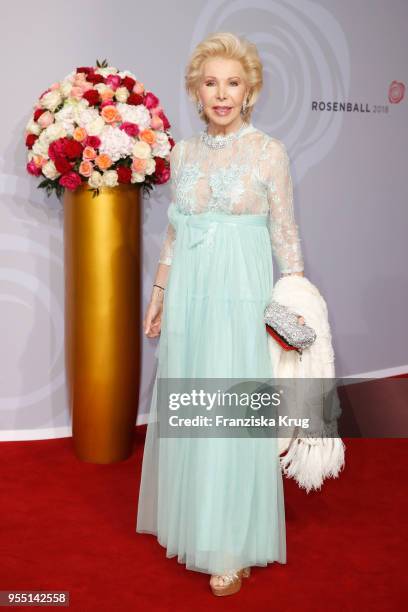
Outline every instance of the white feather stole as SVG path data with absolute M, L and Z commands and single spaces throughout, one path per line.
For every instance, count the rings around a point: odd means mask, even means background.
M 345 446 L 337 431 L 337 420 L 341 413 L 337 391 L 333 391 L 335 380 L 334 353 L 326 303 L 316 286 L 305 277 L 291 275 L 281 277 L 274 286 L 272 298 L 304 317 L 306 323 L 316 331 L 317 337 L 314 343 L 303 351 L 301 360 L 297 351 L 285 351 L 268 333 L 268 343 L 274 378 L 317 379 L 316 384 L 320 384 L 321 394 L 320 399 L 330 397 L 330 408 L 327 412 L 327 400 L 323 411 L 321 401 L 317 401 L 315 390 L 309 397 L 305 397 L 309 381 L 294 381 L 294 386 L 299 385 L 299 392 L 296 396 L 297 401 L 285 407 L 287 411 L 297 417 L 301 414 L 312 422 L 312 430 L 308 432 L 298 427 L 292 427 L 285 438 L 278 438 L 281 470 L 287 477 L 294 478 L 300 487 L 306 490 L 320 489 L 325 478 L 338 476 L 345 463 Z

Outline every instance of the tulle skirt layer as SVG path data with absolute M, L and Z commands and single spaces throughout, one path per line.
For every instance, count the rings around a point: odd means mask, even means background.
M 169 208 L 169 218 L 176 228 L 176 242 L 165 296 L 157 372 L 154 383 L 143 460 L 136 528 L 136 532 L 155 534 L 170 558 L 174 556 L 189 569 L 210 574 L 221 574 L 226 570 L 250 566 L 264 566 L 274 561 L 286 564 L 286 545 L 283 485 L 276 438 L 198 437 L 159 438 L 157 416 L 157 380 L 169 378 L 203 378 L 270 379 L 273 375 L 263 317 L 263 312 L 271 297 L 273 285 L 272 253 L 265 215 L 231 215 L 211 212 L 198 215 L 182 215 L 172 204 Z

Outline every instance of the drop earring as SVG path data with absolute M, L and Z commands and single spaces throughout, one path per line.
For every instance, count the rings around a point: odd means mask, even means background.
M 246 112 L 248 107 L 248 103 L 247 100 L 245 100 L 242 106 L 241 111 L 241 115 L 245 115 Z
M 197 106 L 197 110 L 200 115 L 203 111 L 204 107 L 201 101 L 198 101 Z

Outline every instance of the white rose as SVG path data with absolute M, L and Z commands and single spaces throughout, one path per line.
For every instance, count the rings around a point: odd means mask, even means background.
M 41 141 L 38 138 L 33 145 L 32 149 L 33 153 L 37 155 L 41 155 L 43 157 L 48 157 L 48 149 L 49 145 L 47 142 Z
M 117 170 L 109 170 L 105 172 L 104 173 L 102 179 L 103 185 L 109 187 L 114 187 L 118 185 L 118 175 L 116 171 Z
M 47 93 L 41 98 L 40 103 L 42 107 L 47 109 L 53 111 L 61 104 L 62 100 L 62 96 L 60 90 L 56 89 L 51 91 Z
M 88 180 L 88 183 L 91 188 L 98 188 L 101 186 L 102 182 L 102 176 L 99 172 L 95 171 L 94 170 Z
M 130 95 L 128 89 L 125 87 L 119 87 L 115 92 L 115 96 L 118 101 L 118 102 L 125 103 Z
M 96 89 L 100 94 L 105 91 L 105 90 L 110 89 L 105 83 L 98 83 L 94 85 L 94 89 Z
M 60 85 L 60 91 L 64 98 L 68 98 L 69 97 L 73 86 L 72 84 L 73 83 L 68 80 L 64 80 Z
M 53 161 L 49 160 L 42 168 L 42 173 L 48 178 L 52 180 L 58 177 L 60 174 L 57 170 L 55 166 Z
M 151 148 L 147 143 L 140 141 L 133 146 L 132 153 L 134 157 L 137 157 L 141 159 L 146 159 L 150 157 L 151 155 Z
M 44 139 L 48 140 L 48 143 L 58 139 L 66 136 L 67 134 L 65 129 L 62 123 L 58 122 L 59 123 L 54 123 L 47 127 L 44 131 Z
M 142 104 L 136 105 L 130 105 L 125 103 L 117 102 L 117 109 L 121 116 L 123 121 L 128 121 L 137 124 L 141 130 L 148 128 L 150 128 L 150 122 L 151 118 L 149 110 Z
M 170 152 L 170 143 L 167 134 L 164 132 L 157 131 L 156 134 L 156 140 L 152 147 L 153 155 L 156 156 L 165 158 Z
M 73 106 L 73 117 L 77 124 L 81 127 L 87 129 L 87 125 L 96 120 L 99 116 L 99 112 L 95 108 L 91 108 L 87 106 L 86 108 L 79 104 Z
M 62 109 L 55 114 L 55 121 L 64 127 L 68 135 L 72 135 L 74 131 L 75 127 L 75 107 L 70 104 L 66 104 Z
M 50 142 L 49 138 L 48 138 L 46 130 L 43 130 L 39 136 L 38 141 L 42 143 L 43 144 L 48 146 Z
M 82 98 L 79 100 L 78 100 L 74 98 L 70 98 L 68 102 L 78 107 L 79 108 L 86 109 L 90 109 L 88 101 L 84 98 Z
M 36 122 L 32 119 L 30 119 L 26 126 L 26 130 L 30 133 L 37 135 L 39 135 L 41 131 L 41 128 L 37 122 Z
M 97 118 L 86 125 L 86 129 L 89 135 L 95 136 L 99 136 L 103 130 L 105 126 L 105 123 L 102 117 L 97 117 Z
M 153 174 L 155 170 L 156 164 L 155 160 L 153 158 L 149 158 L 147 162 L 145 172 L 148 176 L 149 175 Z
M 125 131 L 118 128 L 106 125 L 100 136 L 101 142 L 99 149 L 100 153 L 107 153 L 114 162 L 121 158 L 131 156 L 133 145 L 134 147 L 134 139 L 128 135 L 127 135 Z
M 118 69 L 112 66 L 108 66 L 103 68 L 102 67 L 98 68 L 95 69 L 95 73 L 100 74 L 105 78 L 111 74 L 116 74 L 118 71 Z
M 125 70 L 118 73 L 118 75 L 122 78 L 128 76 L 136 81 L 137 81 L 136 76 L 135 78 L 134 74 L 127 70 Z
M 145 175 L 141 173 L 133 172 L 132 171 L 131 181 L 132 183 L 143 182 L 145 179 Z

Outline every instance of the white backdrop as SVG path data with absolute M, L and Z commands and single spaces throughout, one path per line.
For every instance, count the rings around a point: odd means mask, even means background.
M 30 439 L 71 435 L 65 387 L 64 360 L 62 204 L 35 187 L 39 182 L 25 173 L 24 129 L 34 103 L 45 89 L 77 67 L 107 58 L 110 65 L 129 70 L 159 97 L 172 126 L 174 140 L 189 137 L 203 127 L 184 91 L 184 67 L 194 46 L 210 32 L 231 30 L 257 43 L 265 67 L 265 86 L 253 116 L 254 125 L 285 142 L 291 159 L 297 221 L 300 228 L 307 277 L 318 286 L 329 307 L 338 376 L 380 376 L 408 371 L 406 312 L 408 285 L 406 234 L 408 226 L 407 186 L 406 181 L 408 129 L 406 96 L 398 103 L 389 102 L 390 85 L 396 80 L 400 89 L 408 82 L 407 2 L 403 0 L 329 0 L 189 1 L 144 3 L 122 0 L 119 6 L 105 0 L 42 2 L 40 6 L 15 0 L 1 16 L 2 92 L 0 99 L 3 136 L 0 143 L 0 326 L 0 440 Z M 148 301 L 166 223 L 169 185 L 157 187 L 150 201 L 144 201 L 144 307 Z M 138 423 L 149 409 L 151 389 L 157 364 L 157 339 L 144 338 L 142 391 Z M 338 108 L 342 102 L 351 103 L 352 112 Z

